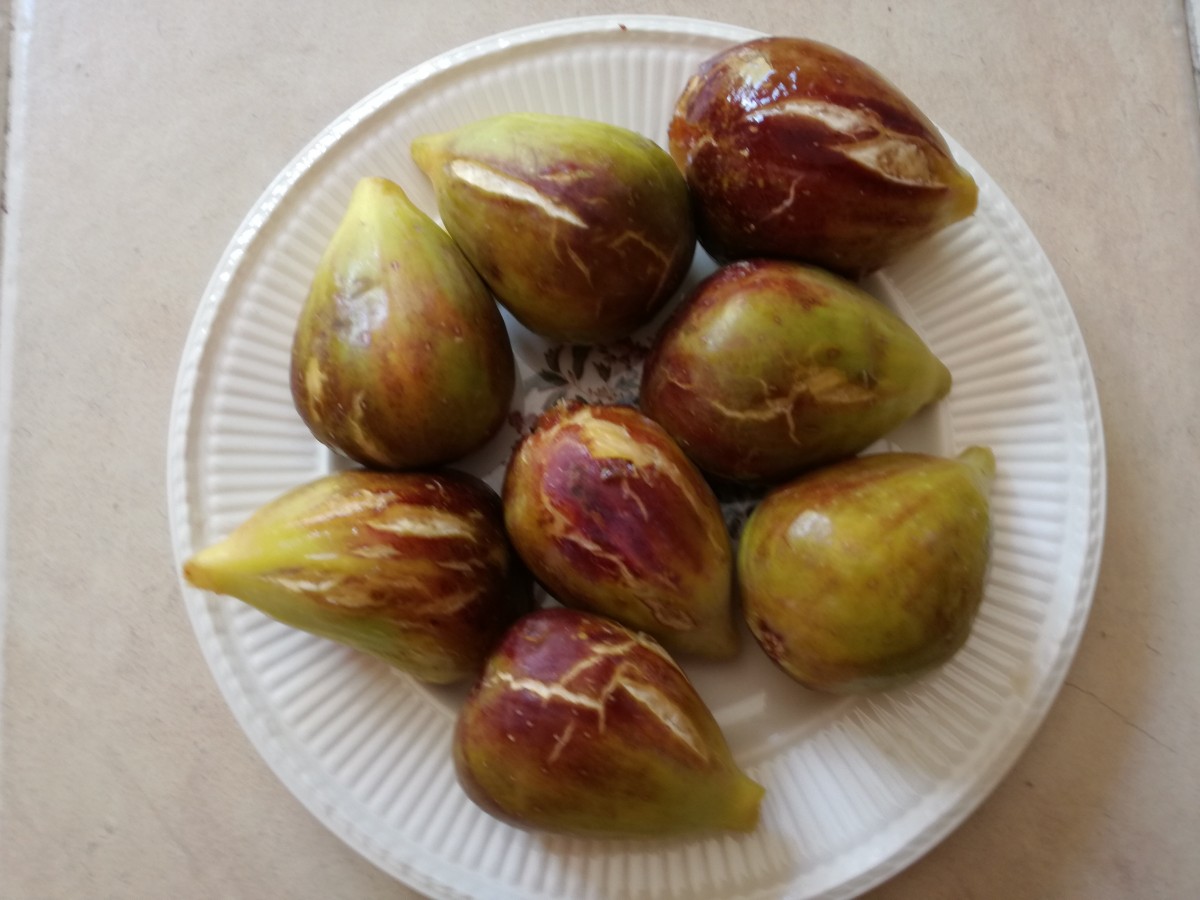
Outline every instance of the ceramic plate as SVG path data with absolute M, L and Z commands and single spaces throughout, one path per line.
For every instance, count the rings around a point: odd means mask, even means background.
M 1076 322 L 1048 261 L 1013 206 L 974 161 L 954 144 L 954 153 L 980 183 L 979 211 L 875 276 L 866 286 L 913 324 L 954 374 L 952 395 L 887 438 L 887 444 L 950 455 L 971 444 L 991 445 L 998 460 L 993 561 L 982 607 L 968 644 L 946 667 L 907 688 L 851 700 L 805 692 L 773 668 L 750 639 L 736 664 L 687 666 L 744 768 L 767 789 L 761 824 L 753 834 L 631 843 L 550 837 L 509 828 L 477 810 L 456 785 L 449 753 L 451 729 L 464 689 L 430 689 L 340 646 L 289 629 L 232 600 L 182 588 L 203 651 L 236 717 L 277 776 L 338 836 L 381 868 L 433 897 L 526 898 L 768 898 L 854 895 L 883 880 L 928 850 L 981 802 L 1024 748 L 1064 678 L 1090 606 L 1103 530 L 1103 444 L 1092 375 Z M 359 176 L 382 175 L 399 182 L 418 205 L 436 216 L 433 194 L 407 154 L 412 138 L 506 111 L 529 110 L 578 115 L 625 126 L 666 144 L 666 128 L 677 93 L 702 59 L 754 33 L 720 24 L 657 16 L 558 21 L 491 37 L 424 63 L 371 94 L 327 127 L 276 179 L 235 234 L 200 304 L 182 359 L 170 424 L 169 506 L 176 561 L 224 535 L 259 505 L 335 465 L 293 410 L 287 379 L 291 337 L 312 273 Z M 509 321 L 520 377 L 508 425 L 489 446 L 462 464 L 498 486 L 507 453 L 538 411 L 560 396 L 634 400 L 640 362 L 653 327 L 620 344 L 591 348 L 546 344 Z M 754 498 L 726 496 L 726 513 L 735 529 Z M 714 267 L 700 252 L 686 288 Z

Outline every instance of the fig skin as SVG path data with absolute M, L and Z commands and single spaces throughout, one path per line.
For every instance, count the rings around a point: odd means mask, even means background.
M 502 318 L 487 289 L 447 234 L 410 202 L 400 187 L 383 178 L 364 178 L 357 184 L 344 217 L 322 257 L 295 333 L 291 361 L 291 388 L 296 408 L 318 441 L 367 467 L 399 470 L 430 467 L 456 460 L 482 445 L 502 426 L 516 381 L 513 354 Z
M 662 428 L 630 407 L 562 403 L 546 412 L 510 458 L 503 491 L 505 522 L 514 547 L 544 587 L 564 605 L 603 614 L 654 636 L 671 652 L 726 659 L 738 651 L 731 606 L 733 553 L 718 503 L 709 485 Z
M 601 837 L 676 835 L 716 830 L 751 831 L 756 827 L 763 788 L 740 771 L 714 718 L 679 667 L 654 639 L 599 616 L 568 609 L 545 609 L 526 616 L 506 634 L 462 708 L 454 736 L 454 758 L 460 783 L 470 798 L 490 814 L 519 827 Z
M 857 58 L 824 44 L 800 38 L 768 37 L 731 47 L 705 62 L 681 94 L 670 127 L 670 151 L 686 177 L 694 198 L 700 242 L 719 261 L 767 255 L 810 262 L 847 275 L 859 275 L 881 267 L 918 242 L 975 212 L 978 188 L 970 175 L 956 164 L 940 132 L 914 104 L 880 74 Z
M 699 467 L 715 476 L 739 482 L 773 482 L 862 451 L 922 408 L 948 394 L 952 376 L 910 327 L 867 293 L 838 277 L 815 268 L 782 261 L 755 260 L 726 265 L 700 284 L 659 332 L 645 363 L 639 403 L 644 412 L 662 425 Z
M 807 688 L 836 693 L 861 693 L 900 685 L 949 660 L 965 642 L 981 601 L 989 556 L 990 526 L 989 492 L 995 471 L 995 458 L 988 448 L 970 447 L 955 460 L 910 453 L 887 453 L 854 459 L 811 473 L 773 491 L 750 516 L 739 540 L 738 577 L 746 622 L 764 651 L 784 671 Z
M 412 157 L 433 183 L 443 224 L 504 306 L 527 328 L 551 340 L 590 343 L 624 338 L 653 317 L 672 295 L 689 269 L 695 248 L 695 234 L 686 184 L 669 155 L 655 143 L 627 129 L 582 119 L 538 114 L 509 114 L 472 123 L 452 132 L 420 137 L 412 145 Z
M 449 683 L 475 676 L 482 668 L 488 652 L 513 621 L 532 608 L 532 581 L 506 540 L 499 497 L 484 482 L 463 473 L 414 474 L 353 470 L 331 475 L 300 486 L 261 508 L 226 538 L 194 555 L 184 564 L 184 578 L 197 588 L 235 597 L 286 624 L 355 647 L 429 683 Z

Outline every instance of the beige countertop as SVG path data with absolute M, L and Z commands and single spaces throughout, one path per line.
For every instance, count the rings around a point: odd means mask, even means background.
M 14 23 L 0 350 L 0 427 L 7 421 L 7 547 L 0 580 L 3 630 L 0 735 L 0 895 L 7 897 L 404 897 L 413 895 L 346 847 L 299 804 L 261 761 L 236 724 L 201 656 L 180 597 L 169 546 L 164 485 L 167 417 L 179 354 L 203 287 L 237 224 L 274 175 L 326 123 L 376 86 L 435 53 L 498 30 L 569 15 L 623 10 L 616 3 L 508 2 L 486 5 L 368 0 L 357 4 L 72 2 L 17 0 Z M 882 898 L 1189 897 L 1200 895 L 1200 691 L 1200 340 L 1200 125 L 1183 6 L 1176 0 L 989 3 L 896 2 L 720 3 L 657 2 L 644 10 L 728 21 L 774 33 L 804 34 L 841 46 L 881 67 L 982 164 L 1019 208 L 1052 261 L 1072 303 L 1094 365 L 1108 446 L 1108 527 L 1095 606 L 1067 682 L 1027 751 L 991 797 L 948 840 L 872 895 Z

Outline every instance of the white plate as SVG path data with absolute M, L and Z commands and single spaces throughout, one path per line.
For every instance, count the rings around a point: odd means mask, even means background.
M 1091 370 L 1070 306 L 1046 258 L 1014 208 L 977 164 L 955 146 L 955 153 L 980 184 L 980 211 L 882 272 L 868 286 L 915 325 L 955 377 L 950 398 L 890 437 L 891 444 L 949 454 L 975 442 L 993 447 L 998 460 L 993 563 L 982 608 L 968 645 L 948 666 L 908 688 L 861 699 L 829 699 L 804 691 L 771 667 L 751 640 L 735 664 L 687 667 L 748 772 L 767 787 L 761 825 L 752 835 L 641 843 L 544 837 L 504 826 L 477 810 L 457 788 L 448 751 L 455 708 L 464 690 L 431 690 L 351 651 L 279 625 L 241 603 L 182 588 L 202 649 L 234 713 L 270 767 L 325 825 L 375 864 L 433 897 L 698 898 L 852 896 L 887 878 L 937 843 L 987 795 L 1024 748 L 1062 682 L 1090 607 L 1103 529 L 1104 448 Z M 359 176 L 381 174 L 401 183 L 418 205 L 435 214 L 433 194 L 407 154 L 411 138 L 492 114 L 520 109 L 572 114 L 628 126 L 665 144 L 670 110 L 690 71 L 723 46 L 755 36 L 742 28 L 691 20 L 632 16 L 557 21 L 489 38 L 426 62 L 376 91 L 333 122 L 279 175 L 237 231 L 205 292 L 183 354 L 170 423 L 169 504 L 176 563 L 224 534 L 273 495 L 329 471 L 331 456 L 311 438 L 292 407 L 287 378 L 291 333 L 316 262 Z M 628 398 L 636 380 L 636 347 L 582 351 L 554 349 L 511 325 L 521 373 L 512 425 L 466 465 L 495 483 L 521 421 L 559 392 Z M 700 253 L 690 283 L 713 267 Z

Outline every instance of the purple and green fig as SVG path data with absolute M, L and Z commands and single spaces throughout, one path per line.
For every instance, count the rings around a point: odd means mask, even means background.
M 745 616 L 752 633 L 769 657 L 792 678 L 809 688 L 836 693 L 858 693 L 900 685 L 949 660 L 965 644 L 982 598 L 989 557 L 990 527 L 989 493 L 996 462 L 989 448 L 970 447 L 954 460 L 911 453 L 887 453 L 854 459 L 809 474 L 771 492 L 750 516 L 740 537 L 737 572 Z
M 725 260 L 762 256 L 798 259 L 853 276 L 885 265 L 911 246 L 974 212 L 978 188 L 970 175 L 956 163 L 939 131 L 914 104 L 880 74 L 860 60 L 830 46 L 799 38 L 768 37 L 731 47 L 705 62 L 683 90 L 670 126 L 670 149 L 695 196 L 700 242 L 716 259 Z
M 480 480 L 462 473 L 414 474 L 353 470 L 331 475 L 299 487 L 261 508 L 223 540 L 195 554 L 184 564 L 183 575 L 194 587 L 237 598 L 285 624 L 354 647 L 430 683 L 451 683 L 476 675 L 506 627 L 532 607 L 532 582 L 507 542 L 498 495 Z
M 645 413 L 662 425 L 700 468 L 718 477 L 741 482 L 771 482 L 858 453 L 924 407 L 948 394 L 952 375 L 908 325 L 859 287 L 821 270 L 787 261 L 753 260 L 727 265 L 702 282 L 660 331 L 644 366 L 639 404 Z
M 731 610 L 732 550 L 719 505 L 709 485 L 662 428 L 630 407 L 559 403 L 544 414 L 510 459 L 503 490 L 505 522 L 514 546 L 539 581 L 561 604 L 606 615 L 655 636 L 669 651 L 713 658 L 731 657 L 739 647 Z
M 508 114 L 476 122 L 450 132 L 420 137 L 412 145 L 412 157 L 432 182 L 444 225 L 501 302 L 526 328 L 553 340 L 589 343 L 622 338 L 651 319 L 673 294 L 689 268 L 695 248 L 695 235 L 686 184 L 668 154 L 653 142 L 624 128 L 581 119 L 539 114 Z
M 719 830 L 752 831 L 757 825 L 763 788 L 738 769 L 716 720 L 676 663 L 655 640 L 602 617 L 567 609 L 546 609 L 523 618 L 505 636 L 461 710 L 453 745 L 458 778 L 468 796 L 490 814 L 519 827 L 593 836 L 624 837 L 673 835 Z
M 384 178 L 366 178 L 358 182 L 344 216 L 321 259 L 295 333 L 291 359 L 291 387 L 296 409 L 317 439 L 351 459 L 371 468 L 406 469 L 434 466 L 459 458 L 485 443 L 502 426 L 515 383 L 514 359 L 503 320 L 487 289 L 448 235 L 412 204 L 398 186 Z

